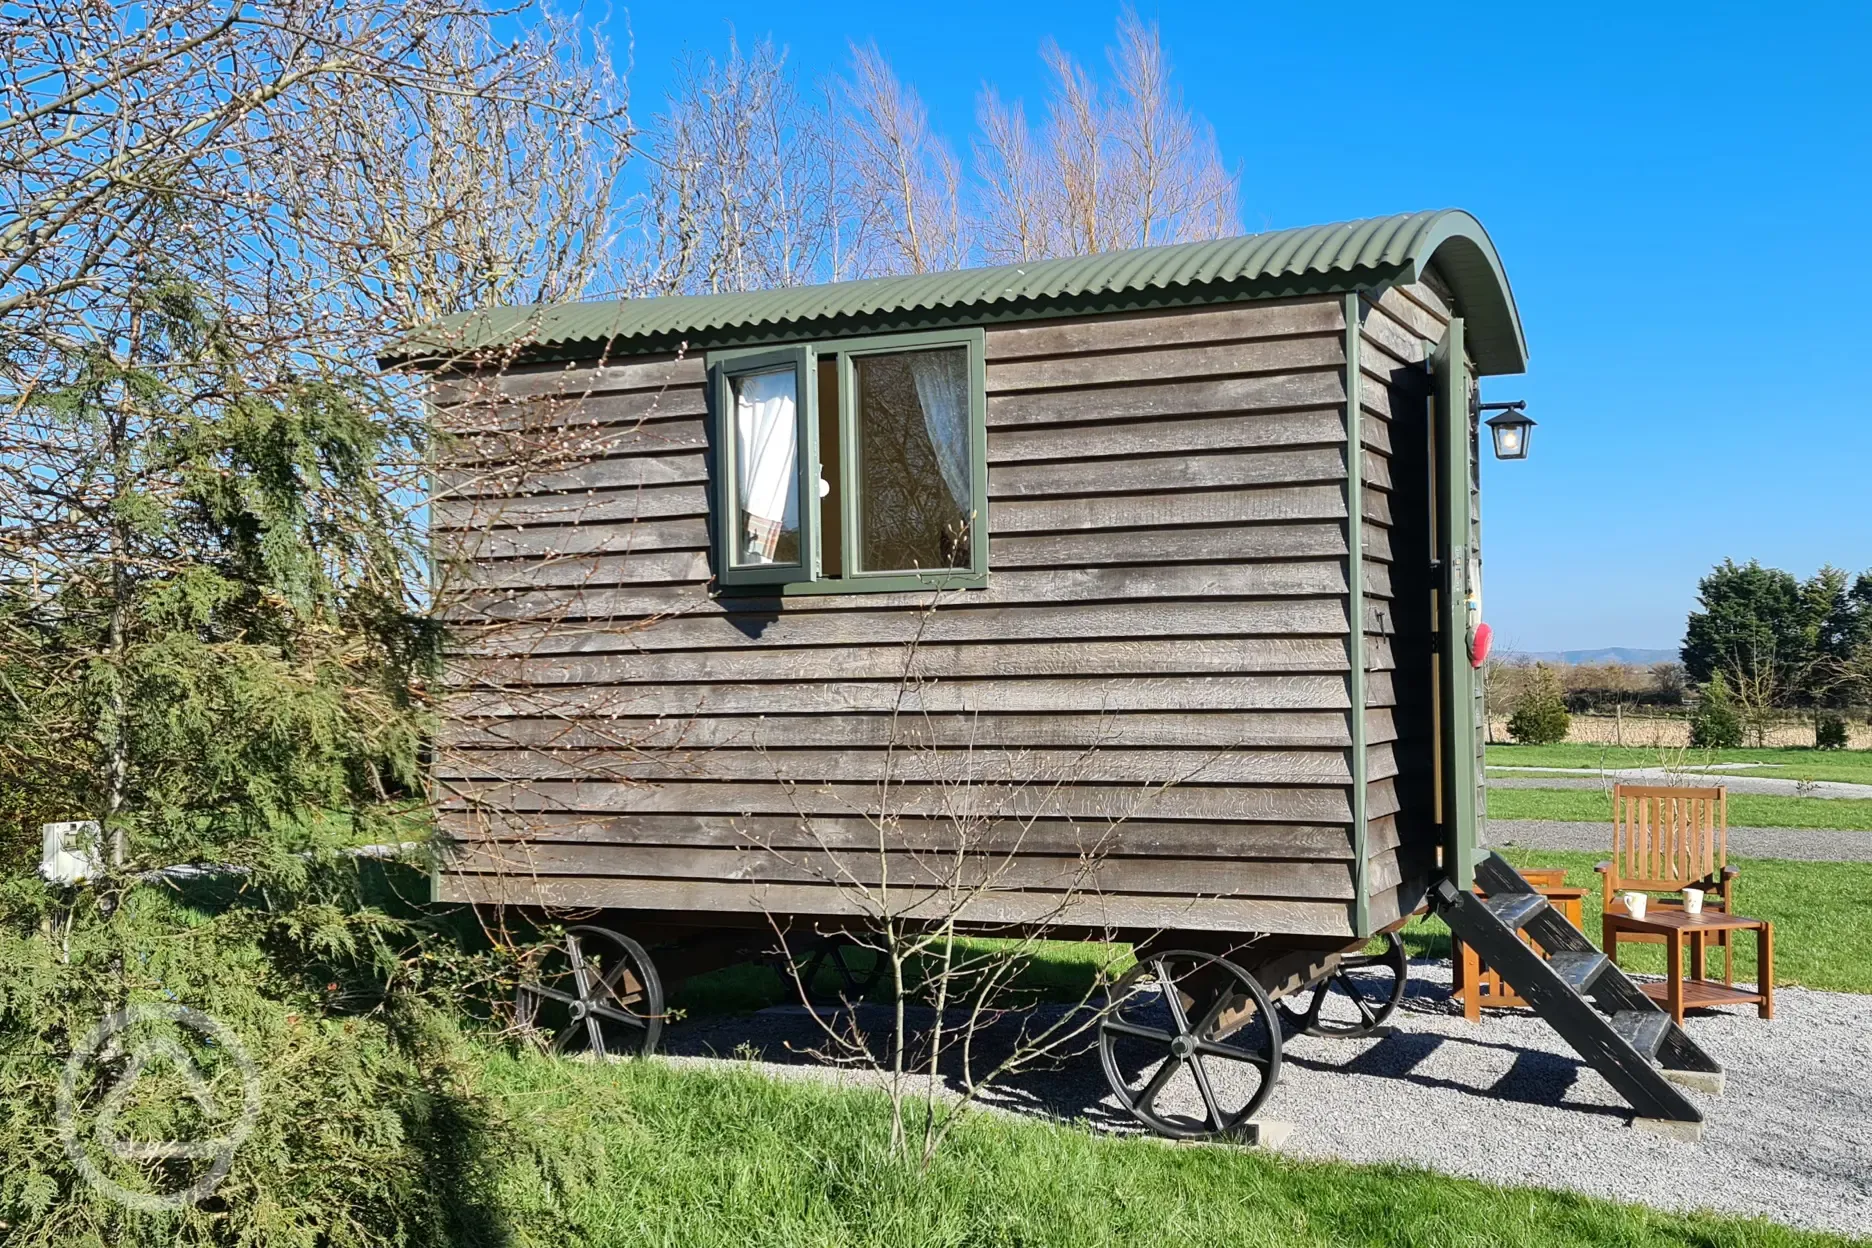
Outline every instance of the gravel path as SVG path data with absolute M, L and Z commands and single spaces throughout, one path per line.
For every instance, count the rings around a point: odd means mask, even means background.
M 1490 1011 L 1479 1024 L 1466 1024 L 1447 998 L 1448 965 L 1413 963 L 1412 990 L 1387 1037 L 1361 1041 L 1293 1040 L 1285 1048 L 1281 1080 L 1261 1117 L 1295 1124 L 1283 1152 L 1364 1162 L 1401 1162 L 1501 1183 L 1539 1185 L 1675 1209 L 1706 1208 L 1850 1234 L 1872 1235 L 1872 996 L 1787 989 L 1777 992 L 1777 1019 L 1761 1022 L 1751 1009 L 1692 1013 L 1688 1030 L 1729 1072 L 1722 1097 L 1691 1094 L 1708 1119 L 1701 1145 L 1670 1141 L 1629 1127 L 1630 1111 L 1596 1072 L 1583 1065 L 1550 1028 L 1526 1011 Z M 665 1033 L 679 1065 L 747 1065 L 717 1056 L 759 1050 L 758 1068 L 778 1076 L 852 1083 L 875 1082 L 871 1076 L 824 1066 L 790 1049 L 816 1044 L 815 1024 L 802 1010 L 779 1008 L 748 1017 L 699 1021 Z M 996 1094 L 991 1104 L 1009 1112 L 1085 1121 L 1104 1130 L 1135 1130 L 1110 1096 L 1095 1056 L 1081 1053 L 1054 1069 L 1026 1074 Z
M 1730 853 L 1734 856 L 1812 861 L 1872 861 L 1872 831 L 1731 827 L 1728 831 Z M 1611 829 L 1609 823 L 1490 819 L 1487 825 L 1489 843 L 1494 846 L 1587 851 L 1611 855 Z
M 1575 774 L 1528 776 L 1490 774 L 1485 782 L 1493 788 L 1524 788 L 1606 790 L 1615 783 L 1662 785 L 1675 784 L 1721 784 L 1732 794 L 1766 795 L 1828 799 L 1872 799 L 1872 784 L 1826 781 L 1803 782 L 1795 778 L 1732 775 L 1712 776 L 1673 776 L 1660 769 L 1635 769 L 1602 772 L 1586 769 L 1535 769 L 1549 774 L 1564 771 Z M 1489 767 L 1488 772 L 1500 772 L 1512 769 Z

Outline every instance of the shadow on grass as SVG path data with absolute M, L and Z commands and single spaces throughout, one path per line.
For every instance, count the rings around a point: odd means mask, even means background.
M 1111 977 L 1130 966 L 1129 946 L 1045 941 L 1030 956 L 1025 956 L 1008 985 L 1009 994 L 1027 1004 L 1082 1002 L 1099 987 L 1101 972 Z M 670 991 L 670 1006 L 686 1019 L 703 1019 L 801 1003 L 798 988 L 775 961 L 741 963 L 687 979 Z M 875 950 L 857 949 L 849 953 L 853 970 L 865 976 L 881 970 L 865 1000 L 886 1001 L 891 994 L 888 970 L 880 966 L 881 956 Z M 823 965 L 811 986 L 817 999 L 838 1000 L 844 985 L 836 968 Z M 958 941 L 960 956 L 993 956 L 997 945 L 1011 945 L 1016 942 L 966 936 Z M 912 996 L 916 996 L 927 972 L 925 965 L 913 962 L 907 969 Z
M 498 1168 L 512 1141 L 485 1103 L 461 1095 L 432 1073 L 406 1116 L 406 1128 L 418 1160 L 423 1202 L 434 1212 L 433 1242 L 461 1248 L 509 1248 L 518 1241 L 497 1194 Z
M 267 965 L 256 979 L 291 1008 L 343 1019 L 342 1034 L 356 1037 L 354 1076 L 372 1082 L 379 1106 L 393 1109 L 400 1134 L 393 1142 L 372 1141 L 370 1198 L 348 1212 L 383 1243 L 504 1248 L 519 1242 L 500 1199 L 498 1176 L 516 1141 L 497 1104 L 476 1092 L 460 1030 L 480 1031 L 493 1015 L 493 991 L 456 991 L 440 968 L 455 959 L 454 972 L 479 974 L 491 946 L 471 907 L 430 905 L 427 872 L 413 862 L 340 856 L 294 863 L 284 879 L 223 870 L 173 870 L 151 880 L 180 926 L 220 919 L 233 921 L 231 948 L 246 943 Z M 342 1113 L 317 1143 L 296 1150 L 289 1164 L 308 1169 L 354 1165 Z

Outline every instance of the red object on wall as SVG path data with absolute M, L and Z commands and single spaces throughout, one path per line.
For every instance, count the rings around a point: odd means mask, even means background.
M 1486 662 L 1490 649 L 1492 638 L 1492 629 L 1488 623 L 1478 623 L 1472 634 L 1470 645 L 1472 667 L 1478 668 Z

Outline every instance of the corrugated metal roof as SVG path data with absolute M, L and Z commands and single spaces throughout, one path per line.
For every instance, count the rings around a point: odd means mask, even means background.
M 1244 236 L 994 267 L 759 291 L 491 309 L 453 317 L 417 334 L 385 362 L 420 364 L 523 343 L 529 352 L 563 357 L 604 350 L 613 353 L 801 337 L 834 323 L 861 331 L 1007 317 L 1341 291 L 1418 278 L 1433 260 L 1457 299 L 1481 373 L 1519 373 L 1526 365 L 1525 341 L 1506 277 L 1492 243 L 1476 218 L 1459 210 L 1440 210 Z

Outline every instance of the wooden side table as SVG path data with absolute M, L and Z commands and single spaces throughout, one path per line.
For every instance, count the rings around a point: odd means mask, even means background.
M 1709 910 L 1693 915 L 1677 909 L 1658 909 L 1640 919 L 1623 912 L 1608 911 L 1603 915 L 1604 953 L 1616 963 L 1619 934 L 1636 933 L 1662 937 L 1666 948 L 1667 976 L 1664 984 L 1643 984 L 1641 989 L 1664 1007 L 1678 1025 L 1683 1023 L 1685 1009 L 1756 1003 L 1761 1019 L 1773 1018 L 1773 925 L 1766 920 Z M 1705 946 L 1710 935 L 1751 930 L 1757 932 L 1757 984 L 1754 992 L 1705 978 Z M 1683 949 L 1687 942 L 1690 950 L 1690 976 L 1684 977 Z
M 1453 995 L 1462 1002 L 1464 1019 L 1478 1022 L 1482 1006 L 1525 1008 L 1528 1003 L 1511 989 L 1496 973 L 1483 965 L 1475 950 L 1452 936 Z M 1563 869 L 1525 869 L 1522 876 L 1578 929 L 1583 925 L 1583 899 L 1588 889 L 1565 886 Z M 1538 949 L 1538 945 L 1523 932 L 1521 938 Z

